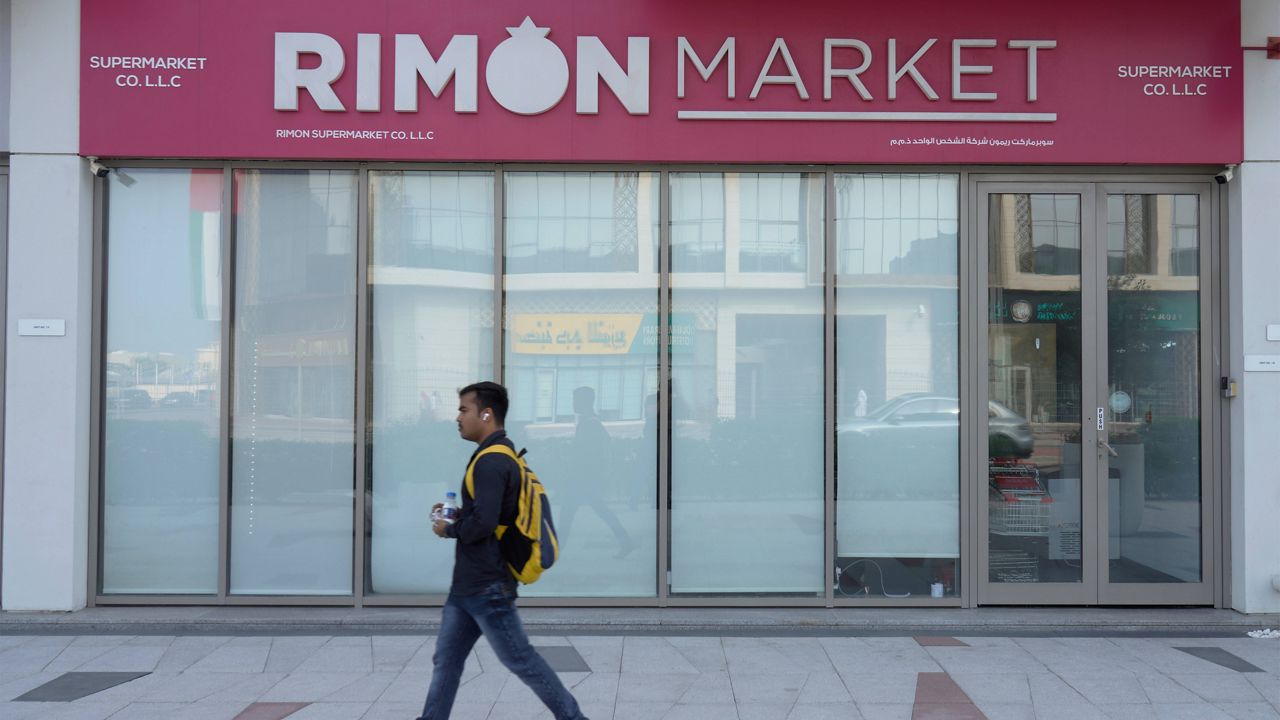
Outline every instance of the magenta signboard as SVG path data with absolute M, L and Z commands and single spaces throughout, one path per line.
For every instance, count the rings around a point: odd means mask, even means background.
M 82 0 L 81 152 L 106 157 L 141 157 L 435 161 L 1140 164 L 1233 163 L 1242 155 L 1242 78 L 1239 4 L 1181 0 L 1077 0 L 1071 3 L 1028 3 L 1023 0 L 920 0 L 910 3 L 750 0 L 363 0 Z

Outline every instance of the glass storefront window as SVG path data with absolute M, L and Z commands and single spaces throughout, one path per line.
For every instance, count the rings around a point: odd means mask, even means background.
M 492 377 L 494 298 L 494 185 L 492 173 L 376 171 L 369 174 L 371 347 L 370 425 L 366 500 L 367 544 L 365 588 L 369 594 L 445 594 L 449 589 L 455 544 L 434 537 L 427 516 L 433 503 L 442 501 L 447 491 L 457 491 L 473 446 L 459 438 L 455 422 L 459 387 Z
M 256 595 L 346 595 L 352 592 L 355 408 L 356 173 L 336 170 L 238 170 L 235 174 L 235 318 L 231 440 L 230 593 Z
M 122 169 L 109 175 L 106 284 L 106 357 L 103 376 L 102 559 L 101 592 L 108 594 L 211 594 L 218 591 L 219 464 L 222 283 L 222 170 Z
M 836 325 L 836 473 L 836 597 L 880 597 L 929 596 L 935 583 L 944 595 L 958 595 L 957 568 L 960 543 L 958 229 L 959 178 L 955 175 L 836 174 Z
M 671 208 L 672 433 L 671 438 L 671 593 L 700 595 L 753 594 L 812 596 L 823 594 L 824 432 L 822 251 L 825 210 L 824 177 L 815 173 L 673 173 L 670 178 Z M 765 232 L 759 219 L 768 217 L 793 218 Z M 745 275 L 754 268 L 779 271 L 756 279 Z M 759 268 L 743 267 L 743 257 L 759 260 Z
M 506 380 L 512 402 L 506 425 L 517 447 L 527 447 L 530 466 L 544 479 L 555 510 L 561 556 L 554 569 L 521 593 L 528 596 L 595 596 L 650 597 L 655 596 L 657 454 L 658 278 L 657 271 L 659 176 L 655 173 L 568 172 L 505 173 L 507 274 L 506 281 Z
M 988 506 L 988 582 L 993 583 L 1083 583 L 1082 524 L 1085 473 L 1081 461 L 1093 454 L 1082 452 L 1083 344 L 1080 243 L 1083 221 L 1080 194 L 992 194 L 989 201 L 988 274 L 988 464 L 986 501 Z M 1055 233 L 1037 234 L 1036 229 L 1052 210 Z M 1043 272 L 1043 258 L 1055 258 L 1054 272 Z
M 1113 451 L 1107 454 L 1109 580 L 1114 583 L 1194 583 L 1202 580 L 1200 367 L 1199 196 L 1164 194 L 1107 195 L 1108 217 L 1124 214 L 1125 248 L 1130 236 L 1145 238 L 1152 257 L 1140 270 L 1110 262 L 1107 280 L 1107 440 Z

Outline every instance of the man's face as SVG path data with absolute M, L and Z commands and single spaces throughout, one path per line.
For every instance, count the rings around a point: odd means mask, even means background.
M 458 414 L 456 419 L 460 436 L 466 440 L 478 442 L 484 438 L 485 421 L 481 419 L 481 410 L 477 405 L 477 395 L 472 392 L 464 395 L 459 398 Z

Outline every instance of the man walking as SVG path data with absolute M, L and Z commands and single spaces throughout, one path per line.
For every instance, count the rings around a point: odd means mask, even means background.
M 430 687 L 420 720 L 443 720 L 450 715 L 466 660 L 474 644 L 483 633 L 501 662 L 532 689 L 558 720 L 586 720 L 573 696 L 530 644 L 516 610 L 516 583 L 501 554 L 495 531 L 498 525 L 512 526 L 517 513 L 520 479 L 518 465 L 507 456 L 490 452 L 476 461 L 476 456 L 487 447 L 500 443 L 513 448 L 503 429 L 509 401 L 505 387 L 492 382 L 480 382 L 460 389 L 457 421 L 460 437 L 479 445 L 472 457 L 475 498 L 461 491 L 462 503 L 456 522 L 433 520 L 433 530 L 437 536 L 456 540 L 455 562 L 450 592 L 444 606 L 433 659 L 434 668 Z

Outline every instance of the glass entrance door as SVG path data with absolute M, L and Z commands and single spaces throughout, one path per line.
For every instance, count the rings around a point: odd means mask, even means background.
M 1202 326 L 1203 286 L 1200 276 L 1208 216 L 1208 187 L 1199 185 L 979 184 L 979 236 L 987 244 L 985 431 L 987 448 L 981 532 L 980 602 L 1052 604 L 1212 603 L 1212 587 L 1206 582 L 1207 520 L 1204 463 Z

